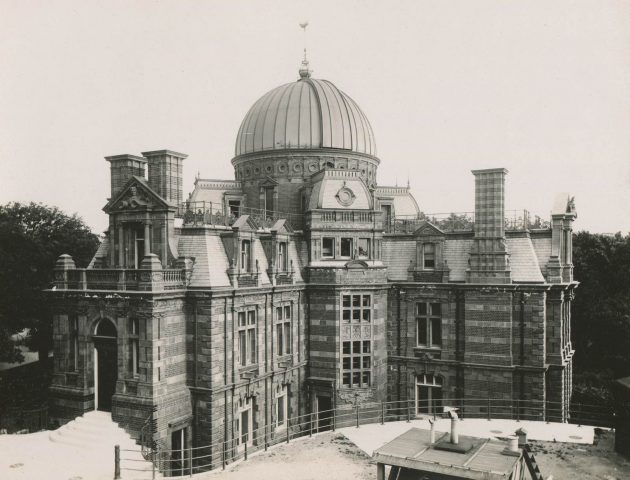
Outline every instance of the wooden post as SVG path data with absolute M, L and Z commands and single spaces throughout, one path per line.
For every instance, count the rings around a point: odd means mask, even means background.
M 385 407 L 384 402 L 381 402 L 381 425 L 384 425 L 385 421 Z
M 192 450 L 192 446 L 189 446 L 189 476 L 192 477 L 193 473 L 193 463 Z
M 491 419 L 491 402 L 490 397 L 488 397 L 487 402 L 487 420 L 490 421 Z
M 359 407 L 360 406 L 356 405 L 356 428 L 359 428 Z
M 411 406 L 409 400 L 407 403 L 407 423 L 411 422 L 410 421 L 411 415 Z
M 288 444 L 290 440 L 290 435 L 289 431 L 290 421 L 287 414 L 287 418 L 286 435 L 286 443 Z
M 309 437 L 312 437 L 313 423 L 313 415 L 312 411 L 309 415 Z
M 120 447 L 119 445 L 115 445 L 115 467 L 114 478 L 115 480 L 119 480 L 121 478 L 120 469 Z
M 248 457 L 248 439 L 244 444 L 244 461 L 246 461 Z

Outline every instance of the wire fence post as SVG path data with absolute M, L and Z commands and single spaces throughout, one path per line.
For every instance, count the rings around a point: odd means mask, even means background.
M 312 411 L 309 415 L 309 437 L 312 437 L 313 423 L 313 415 Z
M 336 426 L 336 409 L 333 409 L 332 414 L 332 431 L 335 432 Z
M 356 410 L 356 428 L 359 428 L 359 407 L 357 404 L 355 408 Z
M 115 464 L 114 479 L 117 480 L 121 478 L 120 473 L 120 447 L 119 445 L 115 445 Z
M 268 426 L 266 423 L 264 429 L 264 450 L 267 451 L 268 447 Z
M 491 402 L 490 397 L 488 397 L 487 402 L 487 420 L 490 421 L 491 419 Z
M 226 454 L 225 450 L 226 446 L 226 442 L 224 440 L 222 443 L 222 469 L 225 470 L 226 462 Z
M 411 418 L 411 406 L 409 401 L 407 401 L 407 423 L 409 423 Z
M 288 444 L 290 440 L 290 435 L 289 431 L 290 425 L 290 420 L 287 416 L 286 434 L 286 443 Z
M 189 458 L 189 476 L 192 477 L 193 473 L 193 464 L 192 449 L 192 445 L 189 445 L 189 452 L 188 450 Z
M 384 425 L 385 421 L 385 405 L 383 401 L 381 403 L 381 425 Z
M 246 461 L 248 457 L 248 439 L 247 439 L 244 444 L 244 461 Z

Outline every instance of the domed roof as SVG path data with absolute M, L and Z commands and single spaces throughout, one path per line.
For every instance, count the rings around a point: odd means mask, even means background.
M 343 149 L 375 156 L 376 148 L 372 127 L 364 114 L 354 101 L 329 81 L 314 79 L 305 74 L 298 81 L 280 86 L 263 95 L 250 109 L 242 122 L 236 141 L 235 156 L 272 150 L 327 148 Z

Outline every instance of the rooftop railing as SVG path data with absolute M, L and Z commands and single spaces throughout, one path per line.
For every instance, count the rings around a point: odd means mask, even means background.
M 283 219 L 289 220 L 292 226 L 301 226 L 303 221 L 303 215 L 295 213 L 283 212 L 272 210 L 258 209 L 246 207 L 233 208 L 231 211 L 227 212 L 219 205 L 203 201 L 205 202 L 185 202 L 179 206 L 176 212 L 177 217 L 182 218 L 184 226 L 219 226 L 230 227 L 241 215 L 248 215 L 260 229 L 270 229 L 278 220 Z
M 398 216 L 392 217 L 389 221 L 385 220 L 384 228 L 387 233 L 413 233 L 423 224 L 428 221 L 444 232 L 448 233 L 459 232 L 472 232 L 474 228 L 475 216 L 474 212 L 454 212 L 450 213 L 422 213 L 412 216 Z M 526 210 L 510 210 L 505 212 L 504 221 L 505 231 L 516 231 L 530 229 L 546 229 L 550 228 L 550 222 L 542 219 L 540 216 L 532 215 Z
M 229 440 L 179 449 L 161 448 L 159 442 L 149 438 L 145 439 L 142 450 L 121 450 L 115 455 L 116 471 L 143 471 L 131 456 L 142 451 L 145 459 L 152 461 L 154 475 L 158 472 L 165 476 L 190 476 L 217 469 L 225 469 L 227 465 L 239 461 L 246 461 L 251 453 L 267 449 L 272 446 L 321 432 L 376 423 L 396 422 L 420 419 L 444 417 L 444 407 L 458 408 L 459 419 L 478 418 L 490 420 L 502 420 L 556 422 L 605 427 L 613 427 L 615 415 L 611 408 L 593 405 L 574 404 L 570 406 L 558 402 L 496 398 L 455 398 L 439 400 L 412 400 L 368 403 L 340 406 L 334 409 L 310 413 L 283 419 L 276 418 L 272 425 L 266 425 L 240 434 Z

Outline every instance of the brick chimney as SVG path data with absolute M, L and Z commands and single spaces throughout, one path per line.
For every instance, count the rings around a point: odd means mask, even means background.
M 504 214 L 505 192 L 505 177 L 508 171 L 502 167 L 494 169 L 476 170 L 471 171 L 475 176 L 475 207 L 474 240 L 469 259 L 469 267 L 467 271 L 467 283 L 483 283 L 498 284 L 511 283 L 510 269 L 505 235 Z
M 114 198 L 124 185 L 132 176 L 145 177 L 145 167 L 147 162 L 146 158 L 125 154 L 122 155 L 110 156 L 104 158 L 110 163 L 111 181 L 111 198 Z
M 182 201 L 182 189 L 183 161 L 188 155 L 168 150 L 158 150 L 160 151 L 143 152 L 142 154 L 148 162 L 148 180 L 149 186 L 165 200 L 175 205 L 179 205 Z

